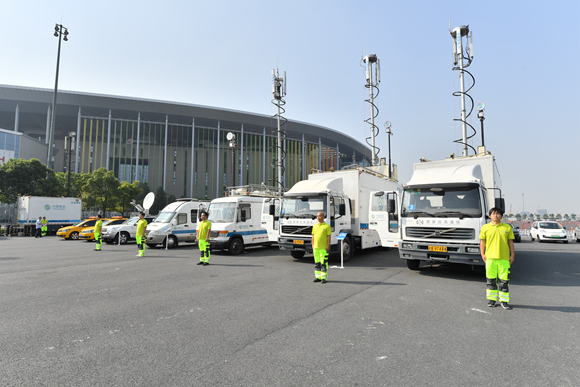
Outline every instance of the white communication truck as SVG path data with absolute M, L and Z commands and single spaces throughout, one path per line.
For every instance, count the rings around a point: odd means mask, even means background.
M 48 232 L 57 231 L 59 228 L 77 223 L 81 221 L 82 202 L 80 198 L 43 197 L 27 196 L 20 196 L 17 202 L 17 221 L 19 227 L 34 226 L 38 217 L 45 217 L 48 221 Z
M 404 187 L 401 210 L 401 240 L 399 244 L 400 258 L 405 259 L 410 270 L 418 270 L 421 262 L 446 262 L 466 264 L 482 268 L 484 264 L 480 254 L 480 246 L 479 233 L 482 226 L 489 221 L 488 210 L 493 207 L 505 208 L 500 189 L 501 182 L 494 158 L 488 151 L 474 156 L 458 157 L 437 161 L 428 161 L 414 164 L 414 171 L 411 179 Z
M 387 166 L 362 167 L 354 165 L 338 171 L 309 174 L 308 179 L 297 183 L 284 195 L 280 217 L 280 235 L 278 243 L 281 250 L 289 250 L 293 258 L 302 258 L 307 252 L 312 253 L 311 239 L 312 228 L 317 222 L 316 217 L 318 212 L 323 212 L 326 216 L 325 222 L 332 227 L 330 253 L 340 253 L 341 249 L 338 237 L 341 233 L 345 233 L 343 253 L 345 262 L 351 257 L 355 249 L 365 249 L 379 246 L 388 247 L 396 247 L 400 238 L 398 217 L 401 189 L 401 185 L 383 173 Z
M 159 244 L 163 244 L 164 247 L 171 248 L 178 246 L 179 243 L 196 243 L 196 226 L 197 226 L 200 212 L 207 209 L 208 203 L 193 199 L 182 198 L 172 203 L 168 204 L 146 228 L 146 243 L 148 247 L 153 248 Z
M 269 246 L 276 240 L 277 234 L 274 228 L 276 223 L 274 217 L 269 214 L 270 202 L 274 206 L 277 200 L 277 195 L 275 188 L 258 185 L 246 185 L 248 186 L 227 187 L 228 196 L 211 200 L 209 207 L 209 215 L 208 219 L 211 223 L 210 244 L 211 248 L 228 250 L 230 254 L 235 255 L 241 254 L 246 246 Z M 263 214 L 263 208 L 268 208 L 268 214 Z

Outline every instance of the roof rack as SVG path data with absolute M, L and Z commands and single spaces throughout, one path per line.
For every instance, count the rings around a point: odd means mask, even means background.
M 279 197 L 278 188 L 271 186 L 267 186 L 263 183 L 261 184 L 253 184 L 238 186 L 227 187 L 225 194 L 227 196 L 246 196 L 269 197 Z
M 344 169 L 342 170 L 357 170 L 361 172 L 367 173 L 371 175 L 386 179 L 396 181 L 393 179 L 389 178 L 389 176 L 387 175 L 374 170 L 368 167 L 361 166 L 357 164 L 351 164 L 342 168 Z

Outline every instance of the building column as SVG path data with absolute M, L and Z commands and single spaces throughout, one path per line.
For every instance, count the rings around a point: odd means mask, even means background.
M 75 173 L 79 173 L 79 148 L 78 144 L 80 143 L 80 139 L 81 119 L 81 108 L 79 107 L 77 123 L 77 131 L 75 145 Z M 50 114 L 47 116 L 50 117 Z M 50 111 L 50 106 L 49 109 Z M 48 118 L 47 121 L 48 123 Z
M 14 132 L 18 132 L 19 126 L 19 105 L 17 105 L 15 111 L 15 117 Z
M 306 163 L 305 146 L 305 142 L 304 133 L 302 136 L 302 169 L 301 173 L 302 177 L 302 181 L 306 179 L 306 175 L 305 171 L 306 167 Z
M 339 161 L 340 159 L 339 146 L 337 142 L 336 149 L 336 161 L 335 170 L 340 170 Z
M 165 138 L 164 147 L 163 176 L 163 189 L 165 192 L 166 188 L 166 177 L 167 157 L 167 149 L 168 129 L 168 117 L 166 114 L 165 127 Z
M 319 141 L 318 146 L 319 144 L 318 151 L 318 168 L 317 168 L 320 172 L 322 169 L 322 148 L 321 139 L 319 136 Z
M 241 128 L 240 151 L 240 164 L 239 162 L 240 168 L 240 175 L 238 176 L 238 185 L 244 185 L 244 175 L 245 167 L 246 163 L 244 157 L 244 137 L 243 124 L 242 123 Z M 242 179 L 240 183 L 239 179 Z
M 219 161 L 220 159 L 220 121 L 218 121 L 217 132 L 217 150 L 216 154 L 217 164 L 217 176 L 216 187 L 215 198 L 219 197 L 219 187 L 220 181 L 221 180 L 223 180 L 223 175 L 220 180 L 220 173 L 219 167 L 220 165 Z
M 110 143 L 111 125 L 112 115 L 111 110 L 109 110 L 108 121 L 108 130 L 107 139 L 106 158 L 106 169 L 109 170 L 109 166 L 110 148 Z
M 138 171 L 139 163 L 139 159 L 140 139 L 140 111 L 138 114 L 137 129 L 136 150 L 136 161 L 135 172 L 132 181 L 138 180 L 141 182 L 141 180 L 139 180 L 139 170 Z
M 49 140 L 50 123 L 51 111 L 51 106 L 48 106 L 47 113 L 46 132 L 45 140 L 45 144 L 48 144 Z M 79 111 L 79 115 L 80 117 L 80 113 Z M 80 111 L 80 108 L 79 109 Z
M 263 131 L 263 177 L 262 182 L 263 180 L 264 184 L 269 185 L 266 179 L 267 174 L 266 173 L 266 130 L 264 126 Z
M 194 152 L 195 136 L 195 118 L 192 118 L 192 136 L 191 157 L 191 171 L 190 192 L 190 198 L 193 198 L 194 174 L 195 176 L 194 169 L 194 156 L 195 156 Z

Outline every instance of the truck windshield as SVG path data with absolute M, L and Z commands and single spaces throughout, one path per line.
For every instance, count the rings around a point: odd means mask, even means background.
M 153 222 L 162 223 L 169 223 L 173 218 L 175 214 L 175 212 L 161 212 L 154 220 Z
M 281 216 L 285 218 L 295 217 L 298 218 L 308 218 L 315 219 L 319 211 L 323 213 L 328 216 L 327 210 L 326 197 L 322 197 L 318 196 L 314 197 L 302 196 L 297 197 L 285 197 L 282 206 Z
M 226 203 L 222 202 L 223 203 L 211 203 L 209 209 L 209 213 L 208 220 L 213 223 L 230 223 L 234 222 L 236 207 L 236 202 L 230 202 Z
M 430 188 L 409 188 L 405 189 L 403 194 L 402 217 L 425 217 L 481 217 L 482 214 L 479 195 L 477 187 L 432 187 Z

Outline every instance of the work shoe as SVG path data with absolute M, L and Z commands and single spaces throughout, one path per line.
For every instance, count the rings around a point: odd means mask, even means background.
M 94 251 L 101 251 L 101 249 L 94 249 Z
M 316 280 L 315 278 L 313 282 L 316 282 L 314 283 L 319 282 L 320 282 L 322 281 L 318 278 L 316 278 Z
M 489 300 L 487 306 L 490 307 L 495 307 L 496 305 L 496 301 L 492 300 Z
M 328 282 L 327 281 L 326 279 L 322 279 L 321 281 L 323 284 Z
M 210 265 L 208 264 L 210 263 L 206 262 L 202 264 L 204 265 L 202 266 L 205 266 Z
M 198 265 L 202 265 L 205 263 L 201 261 L 198 263 L 196 264 Z
M 508 310 L 512 310 L 512 307 L 508 304 L 510 303 L 505 302 L 501 302 L 501 305 L 503 309 Z

